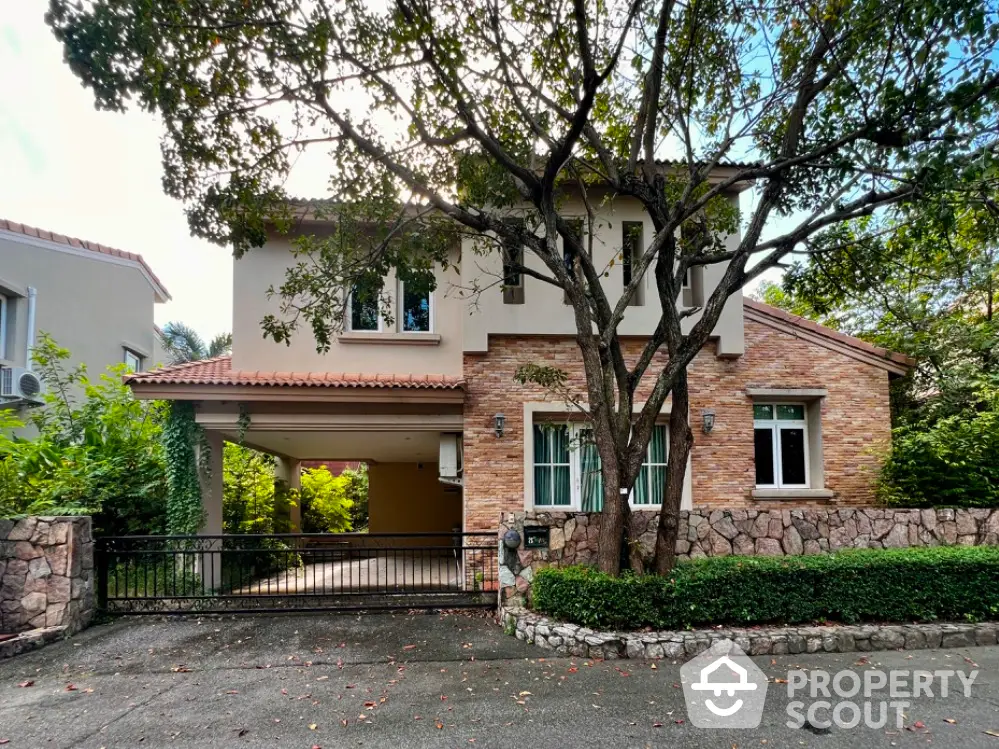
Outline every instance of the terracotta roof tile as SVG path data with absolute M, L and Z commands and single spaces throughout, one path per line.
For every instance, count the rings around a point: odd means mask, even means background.
M 333 372 L 272 372 L 237 370 L 231 369 L 231 355 L 214 358 L 191 362 L 127 376 L 124 381 L 130 385 L 208 385 L 263 386 L 336 387 L 375 387 L 454 390 L 463 388 L 464 382 L 462 377 L 439 375 L 337 373 Z
M 876 346 L 853 336 L 842 333 L 776 307 L 746 297 L 743 302 L 746 309 L 812 332 L 853 348 L 893 362 L 904 367 L 915 367 L 916 361 L 911 357 Z
M 163 284 L 142 256 L 138 254 L 110 247 L 94 242 L 67 236 L 0 218 L 0 229 L 51 242 L 110 256 L 116 257 L 134 262 L 141 266 L 166 299 L 171 299 L 170 295 Z

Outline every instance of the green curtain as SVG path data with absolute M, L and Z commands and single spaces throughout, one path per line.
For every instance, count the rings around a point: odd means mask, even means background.
M 633 505 L 661 505 L 663 501 L 666 472 L 667 436 L 667 429 L 665 425 L 656 425 L 653 430 L 648 449 L 647 460 L 643 465 L 637 478 L 632 497 Z
M 585 512 L 597 512 L 602 509 L 603 501 L 603 493 L 601 467 L 601 461 L 593 437 L 592 430 L 581 430 L 580 437 L 581 501 L 581 509 Z
M 569 438 L 567 425 L 534 425 L 534 479 L 535 505 L 569 505 L 571 501 L 569 459 Z

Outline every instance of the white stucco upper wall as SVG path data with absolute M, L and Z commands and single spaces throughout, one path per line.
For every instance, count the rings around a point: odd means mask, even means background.
M 524 334 L 575 335 L 576 329 L 571 306 L 564 304 L 563 292 L 540 280 L 525 275 L 524 304 L 505 304 L 501 289 L 495 286 L 479 296 L 475 309 L 466 319 L 464 329 L 464 351 L 486 351 L 490 334 Z M 621 254 L 624 222 L 642 223 L 644 244 L 650 243 L 655 233 L 651 220 L 636 199 L 619 198 L 611 202 L 598 204 L 593 223 L 594 231 L 592 246 L 594 267 L 605 270 L 604 287 L 611 304 L 616 303 L 624 289 L 624 266 L 616 257 Z M 653 332 L 661 316 L 661 310 L 651 269 L 643 279 L 642 305 L 629 307 L 619 329 L 621 336 L 648 336 Z M 464 241 L 462 256 L 462 285 L 467 288 L 492 284 L 502 277 L 502 258 L 495 252 L 485 255 L 475 254 L 473 239 Z M 745 351 L 741 292 L 729 299 L 715 329 L 720 355 L 739 356 Z M 713 291 L 724 272 L 724 265 L 705 266 L 702 277 L 694 279 L 694 285 L 702 285 L 705 298 Z M 568 200 L 562 210 L 563 217 L 584 219 L 587 211 L 580 200 Z M 529 253 L 525 259 L 527 267 L 550 276 L 539 257 Z M 740 239 L 735 233 L 727 238 L 726 244 L 734 248 Z M 694 315 L 684 321 L 684 329 L 689 329 L 700 315 Z
M 287 268 L 296 262 L 289 237 L 275 237 L 262 248 L 251 251 L 234 263 L 233 369 L 254 371 L 440 374 L 461 375 L 463 353 L 487 351 L 489 335 L 576 335 L 571 308 L 563 302 L 563 292 L 539 280 L 525 276 L 524 304 L 506 304 L 500 283 L 503 262 L 498 252 L 476 254 L 472 239 L 463 241 L 458 268 L 437 269 L 437 290 L 433 293 L 431 334 L 402 333 L 398 319 L 375 334 L 336 336 L 327 355 L 318 353 L 314 336 L 304 320 L 288 346 L 263 338 L 261 322 L 268 312 L 280 316 L 279 298 L 267 299 L 267 288 L 281 286 Z M 609 262 L 621 252 L 623 222 L 643 222 L 643 241 L 650 242 L 654 234 L 652 223 L 636 200 L 621 199 L 602 205 L 596 219 L 593 246 L 594 261 L 598 268 L 606 267 L 605 287 L 613 303 L 623 288 L 623 267 L 620 261 Z M 719 355 L 736 357 L 744 352 L 742 293 L 730 298 L 714 331 Z M 623 336 L 649 336 L 656 326 L 661 312 L 651 274 L 645 275 L 644 305 L 629 307 L 619 330 Z M 694 281 L 707 296 L 714 289 L 725 268 L 720 265 L 705 267 Z M 584 217 L 583 205 L 566 204 L 563 215 Z M 400 289 L 393 275 L 384 282 L 388 294 L 395 297 Z M 528 254 L 527 266 L 543 271 L 541 260 Z M 726 240 L 732 247 L 740 240 L 736 234 Z M 696 321 L 696 315 L 683 322 L 688 329 Z M 468 292 L 473 288 L 485 289 L 476 295 Z

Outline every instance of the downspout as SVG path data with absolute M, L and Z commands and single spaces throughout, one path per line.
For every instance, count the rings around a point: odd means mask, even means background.
M 32 357 L 35 341 L 36 305 L 37 289 L 33 287 L 28 287 L 27 290 L 27 319 L 26 342 L 25 348 L 26 354 L 26 367 L 29 371 L 33 369 L 33 364 Z

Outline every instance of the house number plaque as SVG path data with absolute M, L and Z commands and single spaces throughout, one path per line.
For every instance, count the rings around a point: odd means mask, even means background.
M 550 530 L 547 526 L 526 526 L 524 529 L 524 538 L 525 548 L 549 548 Z

